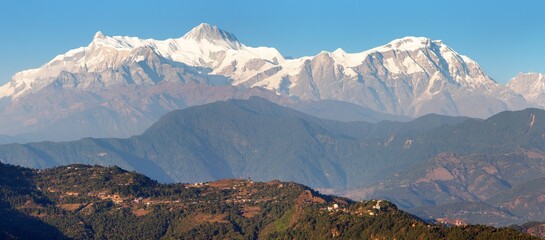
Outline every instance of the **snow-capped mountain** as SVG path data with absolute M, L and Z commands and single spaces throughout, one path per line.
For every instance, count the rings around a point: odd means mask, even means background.
M 526 104 L 523 98 L 493 80 L 471 59 L 457 53 L 440 41 L 433 41 L 427 38 L 407 37 L 390 42 L 383 46 L 359 53 L 346 53 L 341 48 L 333 52 L 322 52 L 314 57 L 303 60 L 298 72 L 290 71 L 284 75 L 279 74 L 254 85 L 287 92 L 292 95 L 311 100 L 326 99 L 340 100 L 367 106 L 373 110 L 401 115 L 418 116 L 429 113 L 478 117 L 486 117 L 503 110 L 523 108 Z
M 117 36 L 111 37 L 106 36 L 100 32 L 96 33 L 92 42 L 86 47 L 78 48 L 57 56 L 52 60 L 38 69 L 27 70 L 16 74 L 10 82 L 0 88 L 0 97 L 10 96 L 16 98 L 28 92 L 35 92 L 53 83 L 65 74 L 94 73 L 101 73 L 108 72 L 108 76 L 96 77 L 92 80 L 82 81 L 74 87 L 85 89 L 101 86 L 124 84 L 134 84 L 138 85 L 157 84 L 157 82 L 149 79 L 131 82 L 133 75 L 123 76 L 115 75 L 128 75 L 121 70 L 110 73 L 112 70 L 121 69 L 125 66 L 144 61 L 150 57 L 160 61 L 154 63 L 165 63 L 177 68 L 180 63 L 194 67 L 203 67 L 198 72 L 207 72 L 203 75 L 219 75 L 229 77 L 238 81 L 247 81 L 259 74 L 272 71 L 283 57 L 276 49 L 263 47 L 254 48 L 245 46 L 239 42 L 234 35 L 207 24 L 200 24 L 182 37 L 175 39 L 159 40 Z M 167 81 L 173 81 L 173 78 L 166 78 Z
M 494 81 L 471 59 L 457 53 L 442 42 L 419 37 L 406 37 L 360 53 L 346 53 L 341 48 L 333 52 L 322 52 L 315 56 L 287 60 L 275 48 L 261 47 L 249 47 L 240 42 L 233 34 L 203 23 L 179 38 L 160 40 L 118 36 L 109 37 L 98 31 L 89 45 L 71 50 L 56 57 L 39 68 L 27 70 L 16 74 L 10 82 L 0 87 L 0 106 L 4 114 L 0 118 L 0 133 L 14 135 L 30 131 L 38 131 L 54 123 L 64 127 L 69 121 L 78 121 L 87 123 L 91 129 L 96 118 L 106 118 L 114 130 L 110 131 L 108 125 L 100 126 L 113 136 L 134 134 L 148 126 L 163 113 L 174 109 L 238 96 L 247 97 L 253 94 L 265 95 L 280 102 L 288 102 L 297 99 L 304 101 L 331 100 L 349 102 L 378 112 L 415 117 L 429 113 L 486 117 L 498 112 L 523 108 L 527 105 L 523 97 Z
M 541 73 L 520 73 L 508 82 L 507 87 L 520 94 L 525 97 L 526 100 L 541 107 L 545 107 L 545 75 Z

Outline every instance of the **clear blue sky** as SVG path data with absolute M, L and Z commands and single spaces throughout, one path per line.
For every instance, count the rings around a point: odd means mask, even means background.
M 26 69 L 39 67 L 57 55 L 72 49 L 89 44 L 95 32 L 100 30 L 107 35 L 124 35 L 160 39 L 179 37 L 201 22 L 207 22 L 235 34 L 242 43 L 251 46 L 268 46 L 277 48 L 283 55 L 294 57 L 314 55 L 323 50 L 332 51 L 339 47 L 349 52 L 357 52 L 385 44 L 394 39 L 406 36 L 422 36 L 442 40 L 453 49 L 476 60 L 491 77 L 503 84 L 519 72 L 545 72 L 545 1 L 538 0 L 496 1 L 461 0 L 399 1 L 358 1 L 326 0 L 298 1 L 294 0 L 244 1 L 229 0 L 217 1 L 196 0 L 192 1 L 174 0 L 162 1 L 122 0 L 98 0 L 94 1 L 72 0 L 55 1 L 1 0 L 0 5 L 0 84 L 9 81 L 14 73 Z

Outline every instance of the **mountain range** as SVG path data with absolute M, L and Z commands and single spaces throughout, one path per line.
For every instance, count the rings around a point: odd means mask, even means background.
M 485 118 L 504 110 L 518 110 L 532 106 L 541 106 L 541 100 L 534 97 L 539 95 L 539 87 L 528 93 L 524 87 L 532 82 L 525 78 L 505 86 L 500 85 L 487 75 L 475 61 L 456 52 L 441 41 L 420 37 L 407 37 L 391 41 L 385 45 L 358 53 L 347 53 L 341 49 L 330 52 L 323 51 L 314 56 L 291 59 L 284 57 L 278 50 L 268 47 L 249 47 L 240 42 L 235 35 L 203 22 L 180 38 L 161 40 L 105 35 L 98 31 L 89 45 L 71 50 L 54 58 L 39 68 L 19 72 L 6 84 L 0 87 L 0 108 L 4 114 L 0 118 L 0 134 L 14 137 L 5 141 L 73 140 L 85 137 L 128 137 L 142 132 L 162 115 L 172 110 L 228 99 L 258 96 L 311 114 L 336 120 L 360 120 L 376 122 L 382 120 L 406 120 L 432 113 L 447 115 Z
M 303 183 L 326 193 L 336 193 L 355 199 L 388 199 L 402 208 L 425 218 L 435 219 L 454 215 L 471 223 L 502 225 L 532 221 L 544 221 L 545 210 L 540 203 L 545 190 L 542 180 L 545 174 L 545 111 L 536 109 L 500 113 L 485 120 L 462 117 L 427 115 L 408 122 L 383 121 L 378 123 L 354 122 L 342 122 L 317 118 L 273 103 L 261 98 L 253 97 L 248 100 L 228 100 L 174 111 L 164 116 L 142 134 L 123 139 L 113 138 L 86 138 L 76 141 L 0 145 L 0 161 L 29 167 L 42 168 L 77 163 L 119 166 L 129 170 L 135 170 L 161 182 L 202 182 L 228 178 L 240 178 L 267 181 L 274 179 Z M 455 211 L 466 207 L 472 207 L 481 211 Z M 462 206 L 454 209 L 453 204 Z
M 105 35 L 98 31 L 89 45 L 61 54 L 39 68 L 19 72 L 0 89 L 0 143 L 11 143 L 0 146 L 0 162 L 41 169 L 75 163 L 113 165 L 142 173 L 161 182 L 203 182 L 229 178 L 294 181 L 313 187 L 324 193 L 338 194 L 355 199 L 387 199 L 404 209 L 425 219 L 449 218 L 500 226 L 531 221 L 545 221 L 545 174 L 545 111 L 538 109 L 545 107 L 545 79 L 541 73 L 521 73 L 502 86 L 489 77 L 474 60 L 458 53 L 441 41 L 420 37 L 405 37 L 359 53 L 347 53 L 341 49 L 301 58 L 286 58 L 278 50 L 268 47 L 250 47 L 240 42 L 234 34 L 207 24 L 201 24 L 179 38 L 160 40 Z

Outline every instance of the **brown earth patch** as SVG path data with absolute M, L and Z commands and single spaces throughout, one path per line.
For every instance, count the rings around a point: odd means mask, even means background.
M 487 165 L 482 168 L 485 172 L 491 175 L 497 175 L 499 172 L 497 168 L 491 165 Z
M 125 200 L 119 196 L 121 195 L 116 194 L 110 195 L 99 194 L 99 196 L 98 197 L 103 200 L 108 199 L 109 199 L 116 204 L 122 203 Z
M 429 181 L 440 180 L 444 181 L 451 180 L 455 179 L 455 178 L 446 168 L 442 167 L 438 167 L 428 172 L 426 176 L 422 179 L 419 181 Z
M 93 205 L 95 204 L 91 202 L 91 203 L 86 206 L 82 209 L 79 211 L 81 212 L 85 215 L 88 215 L 93 214 L 94 210 Z
M 242 212 L 242 216 L 246 218 L 251 218 L 255 216 L 260 212 L 261 208 L 258 206 L 244 206 Z
M 228 214 L 207 214 L 197 213 L 197 214 L 189 216 L 181 220 L 180 224 L 178 228 L 180 232 L 186 232 L 191 230 L 204 223 L 230 223 L 225 219 L 227 215 Z
M 525 230 L 525 232 L 530 234 L 541 238 L 545 238 L 545 224 L 541 224 L 533 227 L 531 227 Z
M 149 214 L 147 213 L 150 213 L 150 210 L 142 209 L 136 209 L 131 212 L 136 216 L 139 217 Z
M 48 216 L 47 213 L 43 212 L 39 213 L 35 212 L 31 212 L 33 213 L 30 213 L 30 215 L 36 217 L 40 218 L 44 218 L 44 217 Z
M 59 207 L 67 211 L 76 211 L 80 209 L 83 205 L 84 204 L 76 203 L 74 204 L 62 204 L 57 207 Z
M 265 183 L 265 184 L 269 186 L 272 185 L 278 185 L 282 183 L 278 180 L 273 180 Z
M 298 196 L 296 204 L 300 206 L 301 204 L 308 203 L 317 203 L 321 204 L 326 202 L 325 200 L 317 196 L 314 196 L 310 190 L 305 190 Z
M 533 159 L 545 159 L 545 155 L 542 153 L 530 151 L 526 152 L 527 157 Z
M 205 214 L 199 213 L 192 217 L 192 220 L 198 223 L 206 223 L 204 222 L 213 223 L 228 223 L 230 222 L 225 219 L 227 216 L 227 214 Z
M 208 183 L 209 186 L 219 188 L 229 188 L 237 184 L 239 184 L 243 182 L 242 180 L 236 179 L 222 179 L 224 180 L 220 180 Z

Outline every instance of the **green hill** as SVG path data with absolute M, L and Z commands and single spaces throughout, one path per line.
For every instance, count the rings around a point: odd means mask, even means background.
M 508 228 L 496 228 L 481 226 L 452 227 L 427 223 L 400 210 L 389 202 L 376 200 L 355 202 L 345 198 L 323 195 L 305 186 L 291 182 L 255 182 L 250 180 L 230 179 L 194 184 L 160 184 L 142 175 L 119 168 L 82 165 L 72 165 L 42 170 L 34 170 L 0 164 L 0 189 L 1 213 L 0 237 L 8 239 L 223 239 L 417 239 L 535 239 L 530 236 Z
M 4 145 L 0 146 L 0 160 L 7 163 L 36 168 L 42 168 L 77 163 L 106 165 L 115 165 L 142 173 L 161 182 L 180 182 L 207 181 L 225 178 L 249 178 L 263 180 L 277 179 L 300 182 L 314 187 L 342 189 L 361 186 L 378 181 L 398 168 L 400 154 L 404 154 L 404 149 L 395 146 L 402 145 L 407 136 L 424 133 L 440 126 L 457 124 L 467 119 L 431 115 L 423 117 L 408 123 L 392 122 L 383 122 L 372 124 L 361 122 L 346 123 L 319 119 L 275 104 L 257 97 L 248 100 L 232 100 L 174 111 L 166 115 L 141 135 L 125 139 L 100 139 L 86 138 L 78 141 L 57 143 L 49 142 Z M 386 143 L 393 140 L 393 147 Z

